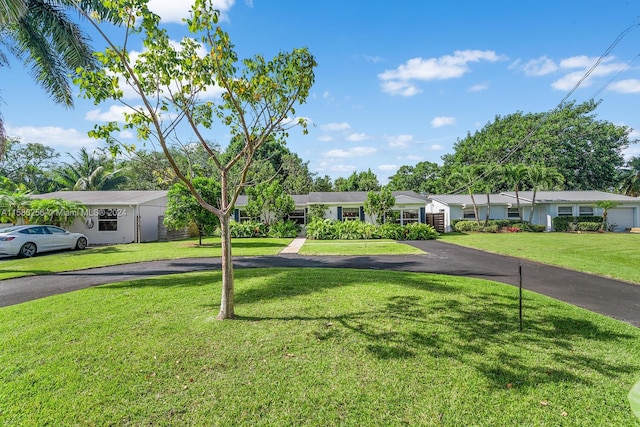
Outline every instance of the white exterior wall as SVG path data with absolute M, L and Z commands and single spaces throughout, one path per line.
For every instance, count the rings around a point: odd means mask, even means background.
M 164 197 L 148 203 L 143 204 L 138 207 L 140 219 L 140 238 L 141 242 L 149 242 L 158 241 L 158 217 L 162 216 L 165 214 L 167 202 L 167 198 Z
M 89 216 L 86 218 L 78 218 L 69 228 L 70 231 L 86 234 L 89 244 L 112 244 L 131 243 L 135 241 L 135 212 L 133 207 L 121 206 L 109 206 L 87 205 Z M 99 209 L 112 209 L 116 211 L 117 215 L 117 231 L 100 231 L 98 224 L 98 213 Z M 87 223 L 88 218 L 92 221 L 93 226 L 89 227 Z

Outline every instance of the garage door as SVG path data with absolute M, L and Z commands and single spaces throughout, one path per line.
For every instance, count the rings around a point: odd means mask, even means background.
M 634 208 L 617 208 L 608 210 L 608 214 L 607 219 L 610 225 L 616 224 L 616 227 L 614 231 L 623 231 L 627 229 L 631 228 L 635 226 L 634 221 Z

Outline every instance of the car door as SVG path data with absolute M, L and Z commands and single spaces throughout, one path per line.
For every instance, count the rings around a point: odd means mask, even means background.
M 21 233 L 28 235 L 27 240 L 32 241 L 36 244 L 38 252 L 43 252 L 53 250 L 54 246 L 53 237 L 46 227 L 42 226 L 36 226 L 21 231 Z
M 73 238 L 70 233 L 65 230 L 58 227 L 52 226 L 48 226 L 46 227 L 52 238 L 52 250 L 64 249 L 72 247 L 76 242 L 72 242 Z

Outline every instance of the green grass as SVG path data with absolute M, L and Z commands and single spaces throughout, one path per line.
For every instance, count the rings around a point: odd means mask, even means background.
M 236 271 L 236 321 L 215 322 L 219 300 L 219 273 L 213 272 L 160 277 L 102 286 L 0 309 L 0 425 L 23 426 L 151 425 L 324 426 L 404 425 L 449 426 L 639 426 L 625 398 L 631 386 L 640 376 L 640 329 L 542 296 L 525 291 L 524 332 L 518 332 L 517 288 L 483 280 L 414 273 L 327 269 L 240 269 Z
M 483 250 L 532 260 L 543 263 L 618 279 L 640 284 L 640 234 L 620 233 L 473 233 L 466 234 L 451 233 L 440 236 L 442 241 L 458 244 Z
M 0 262 L 0 280 L 16 277 L 44 274 L 147 261 L 196 257 L 217 257 L 221 256 L 220 238 L 209 238 L 203 239 L 202 246 L 198 246 L 198 238 L 186 240 L 167 242 L 158 242 L 104 246 L 90 248 L 83 251 L 68 251 L 38 255 L 27 259 L 10 258 Z M 232 246 L 232 256 L 253 256 L 276 255 L 294 239 L 260 238 L 247 238 L 245 239 L 233 239 Z
M 306 240 L 299 252 L 302 255 L 340 255 L 344 256 L 355 255 L 408 255 L 425 254 L 421 250 L 403 243 L 391 240 Z

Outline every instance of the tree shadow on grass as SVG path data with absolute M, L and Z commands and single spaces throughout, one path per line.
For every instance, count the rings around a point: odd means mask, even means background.
M 524 331 L 520 333 L 517 289 L 490 281 L 478 291 L 478 282 L 469 285 L 469 293 L 461 286 L 449 285 L 446 276 L 397 274 L 386 276 L 380 280 L 382 286 L 393 286 L 394 291 L 382 301 L 373 301 L 371 310 L 359 310 L 324 316 L 238 316 L 238 320 L 261 321 L 265 320 L 316 322 L 319 326 L 314 334 L 317 341 L 336 340 L 352 343 L 355 338 L 367 353 L 380 360 L 419 358 L 430 358 L 454 360 L 473 369 L 484 377 L 492 387 L 504 389 L 534 387 L 547 383 L 565 383 L 591 385 L 594 377 L 616 378 L 640 370 L 640 360 L 636 358 L 610 358 L 612 350 L 635 347 L 640 355 L 639 334 L 620 332 L 597 323 L 567 305 L 539 297 L 525 299 Z M 363 284 L 376 273 L 366 272 L 332 280 L 340 271 L 330 272 L 328 280 L 319 283 L 311 278 L 295 282 L 292 277 L 300 272 L 275 273 L 259 287 L 238 291 L 236 300 L 239 313 L 243 305 L 276 298 L 289 298 L 336 287 Z M 408 288 L 406 293 L 396 290 Z

